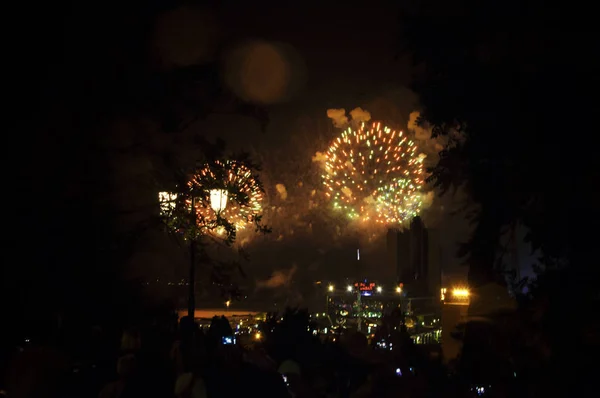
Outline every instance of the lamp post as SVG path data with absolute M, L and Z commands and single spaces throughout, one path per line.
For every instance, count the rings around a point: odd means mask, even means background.
M 190 259 L 189 282 L 189 292 L 188 315 L 193 321 L 195 313 L 195 251 L 196 241 L 193 236 L 190 241 Z M 226 190 L 222 189 L 212 189 L 210 192 L 210 204 L 212 209 L 218 214 L 226 207 L 228 194 Z M 196 225 L 197 217 L 195 210 L 195 199 L 192 193 L 191 202 L 191 216 L 193 219 L 193 225 Z
M 227 190 L 223 189 L 211 189 L 210 192 L 210 204 L 212 209 L 218 214 L 223 210 L 224 210 L 227 204 L 228 194 Z
M 329 293 L 333 293 L 335 288 L 333 284 L 332 286 L 331 283 L 327 288 L 326 298 L 326 302 L 325 311 L 327 314 L 328 317 L 329 315 L 329 310 L 328 312 L 329 304 Z
M 188 316 L 193 323 L 195 316 L 195 244 L 196 242 L 195 237 L 192 236 L 190 240 L 190 258 L 189 281 L 188 308 Z M 192 225 L 196 225 L 195 199 L 192 194 L 191 201 L 191 205 L 190 216 L 193 221 Z

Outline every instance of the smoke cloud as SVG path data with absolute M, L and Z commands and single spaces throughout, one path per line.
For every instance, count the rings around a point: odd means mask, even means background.
M 288 194 L 285 185 L 281 184 L 276 184 L 276 189 L 280 198 L 285 201 L 287 198 Z
M 345 109 L 329 109 L 328 108 L 327 113 L 328 118 L 332 119 L 332 121 L 335 127 L 341 128 L 345 126 L 348 122 L 349 121 L 347 115 L 346 117 L 346 113 Z
M 256 281 L 256 289 L 273 289 L 288 286 L 291 282 L 293 277 L 297 270 L 296 263 L 290 269 L 286 270 L 278 270 L 273 273 L 270 278 L 261 281 L 261 280 Z
M 326 167 L 325 166 L 325 163 L 327 160 L 326 154 L 322 152 L 316 152 L 314 156 L 312 158 L 312 162 L 319 163 L 322 168 Z
M 349 119 L 344 108 L 338 109 L 327 109 L 327 115 L 332 121 L 335 127 L 339 128 L 343 128 L 349 123 Z M 365 122 L 371 120 L 371 113 L 358 107 L 350 111 L 350 116 L 353 122 Z
M 360 122 L 366 122 L 370 120 L 371 120 L 371 113 L 359 107 L 357 107 L 350 112 L 350 115 L 353 121 Z
M 420 112 L 416 111 L 412 111 L 409 116 L 408 126 L 408 130 L 413 131 L 415 135 L 415 140 L 427 140 L 431 138 L 432 133 L 431 128 L 426 121 L 421 127 L 417 123 L 418 119 L 420 116 Z
M 430 191 L 428 192 L 424 192 L 421 194 L 422 208 L 422 209 L 426 209 L 430 207 L 431 207 L 432 204 L 435 197 L 434 191 Z

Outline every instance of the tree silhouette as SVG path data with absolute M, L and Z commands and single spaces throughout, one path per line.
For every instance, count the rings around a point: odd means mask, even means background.
M 32 244 L 21 238 L 13 248 L 27 265 L 6 269 L 4 292 L 11 303 L 10 310 L 17 318 L 65 311 L 80 317 L 113 319 L 130 298 L 115 293 L 125 291 L 118 287 L 133 253 L 139 250 L 142 237 L 161 226 L 157 217 L 156 192 L 193 168 L 197 161 L 219 152 L 219 143 L 210 146 L 195 122 L 213 113 L 247 114 L 263 126 L 268 121 L 262 108 L 240 102 L 221 85 L 217 64 L 213 62 L 165 68 L 153 50 L 154 26 L 164 13 L 178 6 L 178 2 L 168 2 L 120 5 L 94 2 L 94 18 L 88 18 L 90 4 L 69 4 L 47 12 L 34 35 L 39 42 L 29 44 L 36 60 L 23 60 L 36 65 L 37 71 L 28 77 L 29 96 L 26 100 L 27 119 L 34 121 L 17 129 L 13 147 L 24 153 L 14 189 L 22 193 L 14 223 L 16 236 L 29 236 L 37 242 Z M 33 224 L 36 237 L 31 234 Z
M 557 31 L 546 22 L 557 16 L 551 8 L 542 12 L 530 2 L 490 2 L 468 5 L 466 1 L 447 2 L 427 1 L 405 8 L 402 19 L 404 39 L 417 67 L 413 87 L 420 96 L 423 108 L 421 121 L 433 126 L 433 136 L 448 136 L 449 144 L 441 153 L 439 164 L 431 170 L 431 180 L 443 191 L 464 188 L 478 209 L 472 218 L 476 228 L 461 253 L 469 255 L 471 284 L 477 285 L 495 278 L 494 259 L 499 248 L 500 236 L 518 222 L 530 230 L 527 238 L 535 249 L 543 250 L 545 266 L 564 260 L 581 265 L 591 242 L 587 236 L 573 236 L 573 232 L 587 224 L 581 219 L 599 214 L 594 204 L 599 194 L 584 176 L 598 167 L 598 157 L 587 155 L 570 135 L 586 131 L 584 119 L 574 115 L 585 115 L 592 103 L 585 101 L 572 102 L 587 91 L 592 63 L 586 59 L 590 42 L 585 34 Z M 568 83 L 556 82 L 556 76 L 569 76 Z M 580 59 L 573 63 L 571 55 Z
M 468 255 L 470 285 L 478 286 L 496 278 L 500 275 L 494 266 L 501 236 L 518 223 L 528 228 L 527 241 L 542 253 L 538 279 L 531 288 L 532 302 L 522 301 L 524 308 L 538 308 L 538 317 L 547 321 L 530 327 L 529 334 L 546 337 L 550 348 L 563 353 L 550 360 L 544 372 L 555 387 L 563 380 L 585 379 L 589 374 L 589 360 L 575 360 L 573 352 L 591 352 L 589 340 L 582 338 L 596 321 L 585 317 L 586 312 L 598 304 L 597 285 L 599 269 L 589 261 L 596 257 L 593 233 L 586 232 L 598 219 L 598 191 L 592 177 L 599 164 L 599 158 L 585 150 L 595 95 L 598 86 L 594 71 L 598 62 L 591 57 L 592 38 L 584 31 L 555 29 L 573 22 L 569 10 L 537 7 L 533 1 L 511 1 L 475 3 L 460 0 L 453 2 L 425 1 L 407 6 L 402 15 L 403 39 L 415 62 L 416 72 L 413 87 L 420 97 L 423 108 L 421 121 L 433 126 L 433 135 L 449 137 L 449 144 L 441 153 L 439 164 L 431 170 L 431 180 L 444 192 L 460 188 L 465 190 L 474 204 L 474 231 L 460 253 Z M 559 314 L 566 314 L 585 321 L 562 328 Z M 561 363 L 573 363 L 569 376 L 560 373 Z M 515 319 L 511 322 L 527 326 L 526 319 Z M 576 342 L 577 349 L 567 341 Z M 564 333 L 574 337 L 564 339 Z

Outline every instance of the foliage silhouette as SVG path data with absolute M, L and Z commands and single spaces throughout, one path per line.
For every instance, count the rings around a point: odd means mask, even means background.
M 433 129 L 433 136 L 446 136 L 450 142 L 441 153 L 439 164 L 431 170 L 431 180 L 442 192 L 463 188 L 476 206 L 474 233 L 461 252 L 469 255 L 471 284 L 478 285 L 498 278 L 494 265 L 501 235 L 519 223 L 529 230 L 527 238 L 534 250 L 541 249 L 545 266 L 564 260 L 581 265 L 590 238 L 572 235 L 571 231 L 581 228 L 587 223 L 572 214 L 575 209 L 584 217 L 597 216 L 596 201 L 598 193 L 584 176 L 598 167 L 598 157 L 582 154 L 565 132 L 585 129 L 585 121 L 575 117 L 573 99 L 581 97 L 580 89 L 586 86 L 591 64 L 582 60 L 573 63 L 568 55 L 587 57 L 589 40 L 585 35 L 575 32 L 559 32 L 546 22 L 557 16 L 551 8 L 541 12 L 529 2 L 493 2 L 467 6 L 467 1 L 456 1 L 451 5 L 436 1 L 425 1 L 405 8 L 402 19 L 405 48 L 412 53 L 417 72 L 412 86 L 420 97 L 423 108 L 421 123 L 427 122 Z M 576 114 L 585 114 L 591 103 L 578 102 Z M 555 76 L 568 76 L 569 84 L 557 82 Z M 509 11 L 519 8 L 519 14 Z
M 268 119 L 264 110 L 241 102 L 222 87 L 216 62 L 168 69 L 162 67 L 153 50 L 154 26 L 163 13 L 178 6 L 179 2 L 116 5 L 107 3 L 97 4 L 93 19 L 87 18 L 89 4 L 70 4 L 50 9 L 38 27 L 37 42 L 33 46 L 37 71 L 28 77 L 32 95 L 26 99 L 27 119 L 34 122 L 21 128 L 13 146 L 26 149 L 14 188 L 23 193 L 18 205 L 15 236 L 30 236 L 34 224 L 36 240 L 33 244 L 22 239 L 14 247 L 15 253 L 24 253 L 24 266 L 7 268 L 3 277 L 3 292 L 11 304 L 6 310 L 16 318 L 45 316 L 54 317 L 59 313 L 94 322 L 115 320 L 124 309 L 121 303 L 132 301 L 131 292 L 120 287 L 128 262 L 139 247 L 143 237 L 160 226 L 154 203 L 150 206 L 142 200 L 124 203 L 122 188 L 114 179 L 118 171 L 127 170 L 128 164 L 142 158 L 152 164 L 154 171 L 145 173 L 133 183 L 162 187 L 190 168 L 182 151 L 195 150 L 195 159 L 220 151 L 209 146 L 195 122 L 213 113 L 244 114 L 254 118 L 264 127 Z M 132 137 L 112 143 L 112 137 Z
M 502 235 L 519 224 L 529 230 L 525 240 L 542 253 L 537 268 L 537 280 L 530 284 L 528 296 L 520 298 L 520 310 L 507 324 L 513 328 L 522 328 L 521 333 L 513 332 L 515 345 L 507 353 L 529 352 L 528 359 L 519 359 L 521 367 L 528 361 L 543 369 L 536 375 L 541 394 L 576 394 L 564 381 L 585 380 L 590 376 L 591 361 L 574 359 L 574 354 L 593 350 L 587 334 L 597 327 L 597 321 L 583 315 L 598 304 L 599 269 L 590 260 L 596 258 L 594 234 L 586 231 L 597 222 L 599 193 L 590 177 L 599 169 L 599 157 L 585 150 L 590 115 L 594 112 L 593 102 L 598 86 L 594 71 L 598 61 L 591 57 L 592 40 L 587 32 L 555 28 L 573 23 L 569 9 L 538 8 L 534 2 L 496 1 L 475 4 L 461 0 L 449 3 L 432 0 L 406 6 L 402 16 L 404 48 L 412 53 L 417 71 L 413 86 L 423 105 L 421 122 L 433 126 L 433 136 L 447 136 L 449 143 L 442 153 L 439 164 L 431 170 L 431 180 L 443 192 L 464 188 L 476 210 L 474 231 L 461 252 L 468 255 L 470 285 L 478 286 L 503 277 L 501 267 L 495 268 Z M 564 315 L 581 320 L 565 326 Z M 566 363 L 570 363 L 567 376 L 560 370 Z

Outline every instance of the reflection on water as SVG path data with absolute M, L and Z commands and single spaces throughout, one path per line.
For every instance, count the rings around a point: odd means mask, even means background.
M 261 312 L 251 310 L 241 309 L 220 309 L 217 308 L 213 309 L 196 309 L 194 318 L 211 318 L 215 316 L 224 316 L 228 318 L 233 317 L 237 317 L 245 315 L 251 315 L 253 316 L 258 314 Z M 187 309 L 182 309 L 178 310 L 178 317 L 187 316 Z

